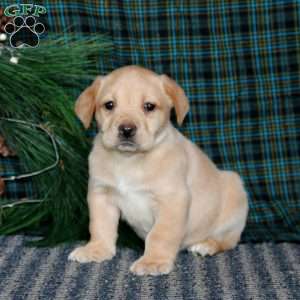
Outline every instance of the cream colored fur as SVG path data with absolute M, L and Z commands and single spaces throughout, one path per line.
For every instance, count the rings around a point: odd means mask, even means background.
M 247 196 L 241 180 L 237 173 L 219 170 L 209 158 L 195 145 L 174 128 L 169 120 L 171 107 L 175 107 L 178 123 L 182 122 L 189 108 L 188 102 L 183 90 L 171 79 L 165 75 L 161 75 L 137 66 L 128 66 L 116 70 L 105 77 L 97 77 L 93 84 L 82 93 L 76 103 L 75 111 L 87 129 L 94 114 L 99 128 L 89 160 L 89 175 L 88 200 L 90 219 L 90 240 L 85 246 L 77 248 L 69 255 L 69 259 L 81 262 L 101 262 L 114 256 L 116 251 L 117 228 L 120 217 L 126 220 L 145 242 L 144 255 L 131 265 L 130 271 L 138 275 L 150 274 L 155 275 L 169 273 L 172 269 L 178 250 L 186 248 L 203 256 L 210 255 L 235 247 L 245 226 L 248 210 Z M 135 124 L 137 129 L 133 144 L 122 143 L 118 131 L 119 126 L 125 123 Z M 157 105 L 154 111 L 146 112 L 143 104 L 147 102 Z M 107 110 L 104 105 L 108 101 L 114 101 L 114 110 Z

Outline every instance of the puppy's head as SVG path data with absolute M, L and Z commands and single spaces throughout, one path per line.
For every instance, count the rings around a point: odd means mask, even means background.
M 149 70 L 136 66 L 127 66 L 116 70 L 106 76 L 98 76 L 91 85 L 81 94 L 76 102 L 75 111 L 85 128 L 89 127 L 94 114 L 100 131 L 103 144 L 106 148 L 132 152 L 139 151 L 146 151 L 152 148 L 159 140 L 169 120 L 171 107 L 175 108 L 178 123 L 181 124 L 185 116 L 189 109 L 188 101 L 182 88 L 173 80 L 165 75 L 159 75 Z

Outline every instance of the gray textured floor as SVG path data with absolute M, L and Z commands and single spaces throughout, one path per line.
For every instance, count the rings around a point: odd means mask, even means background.
M 247 244 L 239 245 L 236 249 L 213 257 L 201 258 L 186 252 L 181 253 L 176 262 L 176 268 L 171 274 L 157 277 L 137 277 L 130 274 L 128 270 L 131 263 L 141 254 L 129 249 L 119 249 L 117 255 L 113 260 L 99 264 L 80 264 L 68 261 L 67 256 L 76 245 L 40 249 L 24 247 L 24 238 L 20 236 L 13 237 L 0 237 L 0 300 L 21 299 L 65 299 L 81 299 L 85 300 L 94 299 L 160 299 L 216 299 L 272 299 L 300 299 L 300 245 L 284 243 L 280 244 L 261 244 L 253 245 Z

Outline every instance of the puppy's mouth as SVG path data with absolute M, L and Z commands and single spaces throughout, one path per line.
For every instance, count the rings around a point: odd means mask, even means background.
M 118 145 L 117 144 L 117 149 L 120 151 L 134 152 L 138 150 L 138 144 L 135 143 L 135 142 L 127 140 L 123 140 L 125 141 L 120 141 Z

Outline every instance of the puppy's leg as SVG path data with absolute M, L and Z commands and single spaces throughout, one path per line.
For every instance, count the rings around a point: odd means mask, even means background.
M 215 229 L 208 238 L 193 245 L 187 249 L 193 252 L 203 256 L 208 255 L 213 255 L 219 252 L 234 248 L 238 243 L 246 222 L 248 211 L 248 204 L 247 195 L 240 177 L 237 173 L 229 171 L 222 171 L 222 186 L 223 190 L 222 199 L 223 207 L 221 208 L 221 212 L 216 224 Z
M 130 271 L 138 275 L 152 275 L 167 274 L 172 270 L 174 261 L 185 233 L 188 208 L 188 200 L 186 195 L 173 194 L 165 198 L 159 205 L 159 209 L 157 219 L 151 230 L 146 238 L 144 255 L 132 264 Z
M 77 261 L 83 263 L 94 261 L 97 262 L 101 262 L 105 260 L 110 259 L 115 255 L 116 249 L 117 230 L 120 213 L 118 208 L 114 204 L 113 199 L 113 195 L 104 188 L 95 190 L 89 189 L 88 198 L 90 222 L 89 226 L 90 236 L 90 241 L 85 246 L 79 247 L 72 252 L 69 256 L 69 260 Z

